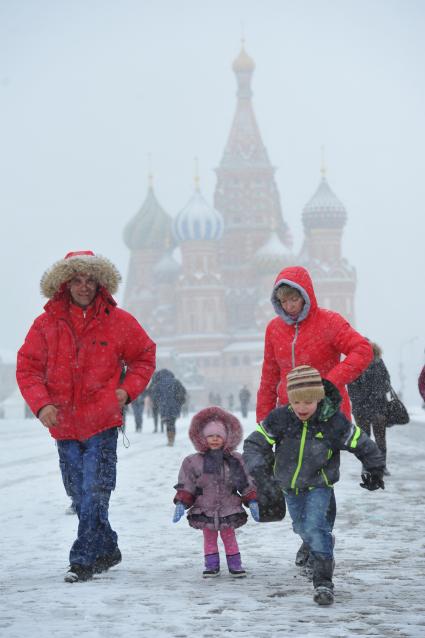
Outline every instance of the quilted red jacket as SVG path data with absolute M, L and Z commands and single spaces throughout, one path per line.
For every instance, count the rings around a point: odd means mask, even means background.
M 44 405 L 53 404 L 58 408 L 58 424 L 49 430 L 55 439 L 86 439 L 101 431 L 122 424 L 122 414 L 115 393 L 117 387 L 126 390 L 130 400 L 136 397 L 147 385 L 155 369 L 155 345 L 134 317 L 125 311 L 116 307 L 116 303 L 106 290 L 101 287 L 85 323 L 79 325 L 72 317 L 69 293 L 63 288 L 45 305 L 45 312 L 36 319 L 29 331 L 17 357 L 17 381 L 23 396 L 36 416 Z M 124 364 L 127 368 L 125 379 L 119 382 Z
M 356 379 L 369 364 L 373 357 L 372 348 L 367 339 L 361 335 L 338 313 L 318 307 L 311 278 L 307 270 L 302 267 L 289 267 L 282 270 L 276 278 L 272 298 L 272 302 L 278 316 L 270 321 L 266 329 L 263 366 L 260 385 L 257 396 L 257 421 L 261 421 L 278 405 L 288 404 L 286 388 L 286 376 L 293 367 L 301 365 L 309 365 L 317 369 L 323 377 L 332 382 L 339 390 L 343 399 L 341 409 L 347 417 L 351 418 L 350 402 L 345 385 Z M 285 282 L 298 289 L 305 301 L 304 307 L 297 320 L 293 320 L 284 311 L 275 295 L 277 287 Z M 341 354 L 346 357 L 341 360 Z

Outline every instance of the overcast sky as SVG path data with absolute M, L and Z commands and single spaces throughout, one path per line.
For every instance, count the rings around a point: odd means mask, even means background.
M 328 182 L 347 208 L 348 222 L 344 232 L 343 253 L 358 272 L 356 303 L 357 328 L 382 345 L 396 388 L 399 384 L 400 352 L 407 372 L 410 401 L 417 403 L 416 376 L 424 360 L 425 333 L 424 254 L 425 152 L 425 2 L 418 0 L 78 0 L 0 0 L 0 200 L 2 217 L 1 290 L 3 305 L 0 350 L 16 350 L 33 320 L 43 307 L 38 284 L 43 271 L 70 250 L 91 249 L 110 258 L 126 276 L 129 253 L 122 239 L 122 228 L 141 206 L 146 193 L 149 152 L 152 156 L 155 192 L 168 213 L 176 215 L 193 193 L 194 155 L 199 157 L 201 189 L 208 202 L 212 202 L 215 184 L 214 168 L 219 164 L 234 113 L 236 84 L 231 66 L 240 49 L 241 32 L 257 67 L 253 79 L 254 107 L 262 136 L 274 166 L 285 219 L 290 226 L 297 251 L 302 243 L 301 211 L 320 181 L 321 145 L 325 146 Z

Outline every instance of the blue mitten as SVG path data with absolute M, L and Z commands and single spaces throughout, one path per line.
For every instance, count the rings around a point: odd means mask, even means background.
M 254 521 L 259 522 L 260 520 L 259 506 L 257 501 L 252 499 L 249 503 L 249 507 L 251 515 L 254 520 Z
M 179 502 L 177 502 L 172 520 L 173 523 L 177 523 L 182 517 L 183 516 L 185 511 L 185 507 L 183 503 Z

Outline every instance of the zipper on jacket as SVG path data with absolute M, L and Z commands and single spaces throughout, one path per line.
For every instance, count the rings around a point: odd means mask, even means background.
M 307 421 L 303 421 L 303 427 L 300 444 L 299 454 L 298 459 L 298 463 L 291 482 L 291 489 L 295 489 L 295 484 L 301 469 L 306 438 L 308 425 Z
M 295 358 L 295 345 L 297 340 L 298 334 L 298 322 L 296 322 L 295 327 L 295 331 L 294 338 L 291 345 L 291 349 L 292 365 L 293 368 L 296 367 Z

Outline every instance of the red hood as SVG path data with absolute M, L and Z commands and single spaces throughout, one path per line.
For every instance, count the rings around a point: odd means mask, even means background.
M 275 294 L 278 287 L 285 283 L 297 289 L 303 296 L 305 303 L 303 310 L 297 320 L 302 321 L 309 313 L 317 308 L 317 302 L 311 277 L 306 269 L 300 266 L 292 266 L 283 269 L 276 277 L 271 299 L 272 303 L 277 314 L 287 323 L 292 324 L 296 322 L 284 312 Z

